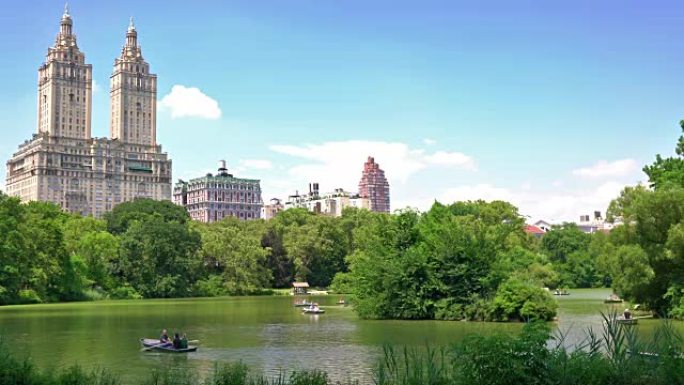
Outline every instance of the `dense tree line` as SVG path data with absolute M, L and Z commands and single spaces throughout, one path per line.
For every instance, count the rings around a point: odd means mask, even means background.
M 284 212 L 272 221 L 241 221 L 231 218 L 215 224 L 192 223 L 185 209 L 171 203 L 143 199 L 119 205 L 102 219 L 66 214 L 53 204 L 35 202 L 20 204 L 19 199 L 0 194 L 0 304 L 49 302 L 104 298 L 142 298 L 257 294 L 272 288 L 289 287 L 294 280 L 307 280 L 314 286 L 328 286 L 336 273 L 346 271 L 345 256 L 349 254 L 354 242 L 352 233 L 359 221 L 370 213 L 350 209 L 340 218 L 325 217 L 297 209 Z
M 317 215 L 302 209 L 286 210 L 270 221 L 241 221 L 231 218 L 212 224 L 192 222 L 184 209 L 171 203 L 141 199 L 119 205 L 102 219 L 65 214 L 54 204 L 38 203 L 20 204 L 16 198 L 0 195 L 0 304 L 31 303 L 106 298 L 144 298 L 256 294 L 290 286 L 293 280 L 306 280 L 312 285 L 355 294 L 360 315 L 367 317 L 458 319 L 462 317 L 485 319 L 533 317 L 549 318 L 554 312 L 554 305 L 540 288 L 558 280 L 551 259 L 545 256 L 538 241 L 524 233 L 521 219 L 514 207 L 504 202 L 462 202 L 447 206 L 437 204 L 425 214 L 408 210 L 389 215 L 350 208 L 339 218 Z M 566 250 L 555 254 L 573 253 Z

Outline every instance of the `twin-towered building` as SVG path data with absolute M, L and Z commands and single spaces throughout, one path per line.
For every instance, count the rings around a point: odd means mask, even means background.
M 137 41 L 137 32 L 132 20 L 126 32 L 125 44 L 119 57 L 115 59 L 113 72 L 110 78 L 110 138 L 93 138 L 91 134 L 92 106 L 92 66 L 86 63 L 85 54 L 79 49 L 73 29 L 73 21 L 66 7 L 54 45 L 49 48 L 45 62 L 38 70 L 38 116 L 37 133 L 20 145 L 18 150 L 7 163 L 7 193 L 19 197 L 24 201 L 37 200 L 55 202 L 66 211 L 99 217 L 119 203 L 141 197 L 163 200 L 171 199 L 171 162 L 156 141 L 156 113 L 157 79 L 144 59 Z

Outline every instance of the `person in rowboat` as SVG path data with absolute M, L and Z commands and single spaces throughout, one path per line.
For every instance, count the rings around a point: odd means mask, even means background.
M 176 332 L 174 336 L 173 343 L 173 348 L 175 349 L 179 349 L 181 346 L 181 340 L 179 335 L 180 334 Z
M 188 342 L 186 334 L 184 333 L 180 341 L 180 348 L 185 349 L 189 348 L 188 347 Z
M 626 321 L 627 320 L 631 319 L 632 314 L 631 313 L 629 310 L 630 309 L 625 309 L 625 311 L 623 313 L 623 317 Z
M 160 341 L 160 343 L 165 343 L 169 342 L 169 337 L 166 329 L 163 329 L 162 333 L 159 339 Z

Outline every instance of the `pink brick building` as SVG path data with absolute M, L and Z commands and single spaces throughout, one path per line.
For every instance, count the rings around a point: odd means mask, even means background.
M 374 158 L 369 156 L 367 161 L 364 165 L 361 179 L 359 183 L 359 195 L 363 198 L 367 198 L 370 202 L 370 210 L 378 212 L 390 212 L 390 199 L 389 184 L 384 172 L 380 167 L 378 163 L 375 163 Z

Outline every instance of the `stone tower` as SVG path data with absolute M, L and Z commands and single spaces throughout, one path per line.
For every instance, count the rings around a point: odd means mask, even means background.
M 379 164 L 375 163 L 374 158 L 369 156 L 363 170 L 361 179 L 359 183 L 359 195 L 363 198 L 367 198 L 370 202 L 370 207 L 371 211 L 384 212 L 390 212 L 390 201 L 389 184 L 382 169 L 380 169 Z
M 157 76 L 149 72 L 149 64 L 144 60 L 140 47 L 137 42 L 137 33 L 132 17 L 126 34 L 126 41 L 119 58 L 115 60 L 113 73 L 110 78 L 110 96 L 111 108 L 110 135 L 112 139 L 117 139 L 126 143 L 152 146 L 156 145 L 156 110 Z
M 85 63 L 85 56 L 78 48 L 76 38 L 72 30 L 73 22 L 66 5 L 60 24 L 60 31 L 57 36 L 53 47 L 48 48 L 45 63 L 40 66 L 38 73 L 38 133 L 45 133 L 51 136 L 80 139 L 89 139 L 91 134 L 92 88 L 92 66 Z
M 54 47 L 49 48 L 46 60 L 39 70 L 38 109 L 38 133 L 22 143 L 7 162 L 6 191 L 8 195 L 20 197 L 22 201 L 46 201 L 55 203 L 68 212 L 99 217 L 120 203 L 140 198 L 171 200 L 172 162 L 156 141 L 156 76 L 149 74 L 149 65 L 143 60 L 132 19 L 126 35 L 126 42 L 120 57 L 116 59 L 111 80 L 111 138 L 91 137 L 92 66 L 85 64 L 85 56 L 79 50 L 72 30 L 73 22 L 66 7 Z

